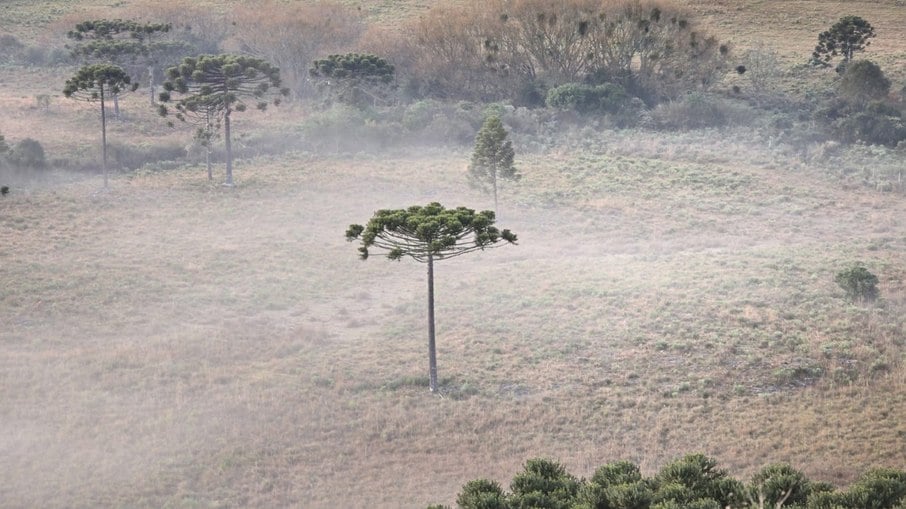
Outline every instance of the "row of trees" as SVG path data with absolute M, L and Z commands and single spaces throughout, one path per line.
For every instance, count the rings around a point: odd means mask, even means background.
M 733 478 L 711 458 L 701 454 L 690 454 L 667 465 L 651 477 L 643 477 L 638 466 L 628 461 L 612 462 L 598 468 L 590 479 L 579 479 L 568 473 L 562 465 L 549 459 L 532 459 L 525 462 L 524 469 L 513 478 L 508 491 L 492 480 L 480 479 L 466 483 L 457 497 L 457 508 L 466 509 L 721 509 L 729 508 L 769 509 L 906 509 L 906 471 L 883 468 L 869 470 L 847 489 L 841 491 L 828 483 L 811 481 L 801 472 L 786 464 L 775 464 L 762 468 L 746 483 Z M 428 509 L 443 509 L 447 506 L 433 505 Z

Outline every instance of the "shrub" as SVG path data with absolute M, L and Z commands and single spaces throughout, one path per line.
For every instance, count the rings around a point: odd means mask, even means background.
M 742 106 L 729 103 L 701 93 L 693 93 L 686 96 L 681 99 L 662 104 L 653 109 L 651 113 L 652 120 L 655 126 L 662 129 L 677 130 L 698 129 L 712 127 L 721 127 L 731 124 L 748 122 L 755 114 L 753 110 Z
M 130 145 L 110 141 L 108 145 L 108 155 L 112 167 L 128 170 L 138 169 L 147 164 L 178 160 L 187 157 L 187 152 L 184 146 L 176 144 L 152 145 L 148 144 Z
M 834 279 L 840 287 L 845 291 L 847 298 L 853 301 L 874 301 L 878 296 L 879 292 L 877 286 L 878 278 L 863 266 L 859 264 L 855 264 L 849 268 L 839 271 Z
M 859 102 L 882 99 L 886 97 L 890 91 L 891 83 L 877 64 L 867 60 L 858 60 L 847 65 L 839 84 L 839 90 L 846 97 Z
M 546 102 L 548 106 L 565 110 L 571 110 L 583 114 L 606 113 L 615 113 L 619 111 L 629 102 L 630 98 L 621 86 L 610 83 L 599 85 L 589 85 L 570 83 L 553 88 L 548 91 Z
M 47 165 L 46 157 L 42 144 L 36 140 L 29 138 L 25 138 L 17 143 L 8 156 L 10 163 L 20 168 L 27 169 L 45 169 Z

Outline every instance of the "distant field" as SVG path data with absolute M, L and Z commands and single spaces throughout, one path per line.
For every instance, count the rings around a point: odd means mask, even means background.
M 437 264 L 438 359 L 444 397 L 427 392 L 425 268 L 411 261 L 390 262 L 376 255 L 363 264 L 342 234 L 349 223 L 366 221 L 375 209 L 436 202 L 485 209 L 492 201 L 466 185 L 467 150 L 392 149 L 381 155 L 290 153 L 238 161 L 235 190 L 208 184 L 202 166 L 116 175 L 107 194 L 93 175 L 53 173 L 41 181 L 18 182 L 0 203 L 0 398 L 0 505 L 12 507 L 126 506 L 131 507 L 423 507 L 430 503 L 452 503 L 463 482 L 480 477 L 509 480 L 528 456 L 551 456 L 584 477 L 609 460 L 630 458 L 648 474 L 684 452 L 704 451 L 742 479 L 767 463 L 788 461 L 814 479 L 844 484 L 871 466 L 906 466 L 906 200 L 863 184 L 873 167 L 777 144 L 759 133 L 740 128 L 679 133 L 597 130 L 567 132 L 555 147 L 515 149 L 524 179 L 501 192 L 500 224 L 519 234 L 519 244 Z M 741 45 L 764 39 L 793 61 L 812 47 L 816 34 L 845 11 L 872 19 L 879 33 L 871 49 L 892 65 L 903 57 L 906 7 L 894 2 L 701 2 L 688 2 L 710 27 Z M 0 69 L 0 131 L 10 140 L 38 137 L 53 157 L 83 159 L 97 152 L 98 118 L 91 107 L 54 97 L 48 112 L 36 108 L 34 94 L 58 94 L 67 71 Z M 43 28 L 76 11 L 125 9 L 136 2 L 14 1 L 3 2 L 0 29 L 37 42 Z M 122 100 L 128 122 L 112 123 L 110 140 L 129 144 L 190 143 L 190 128 L 167 128 L 136 94 Z M 838 270 L 860 260 L 880 277 L 881 301 L 867 307 L 848 304 L 833 279 Z M 306 110 L 290 105 L 263 115 L 237 115 L 237 134 L 293 133 Z M 419 11 L 427 2 L 362 2 L 372 19 L 390 24 Z

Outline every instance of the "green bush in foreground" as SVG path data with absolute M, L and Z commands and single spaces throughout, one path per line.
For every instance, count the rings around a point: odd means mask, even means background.
M 470 481 L 464 485 L 456 501 L 456 507 L 463 509 L 719 509 L 725 508 L 746 509 L 786 508 L 793 509 L 906 509 L 906 471 L 888 468 L 873 469 L 865 473 L 847 489 L 838 489 L 827 483 L 810 481 L 803 473 L 786 464 L 773 464 L 760 469 L 747 484 L 729 476 L 725 470 L 718 468 L 715 460 L 702 454 L 689 454 L 668 464 L 652 477 L 643 477 L 638 466 L 628 461 L 611 462 L 597 469 L 590 480 L 574 478 L 559 462 L 542 458 L 530 459 L 513 479 L 509 492 L 504 492 L 499 483 L 485 479 Z M 448 506 L 432 505 L 428 509 L 442 509 Z

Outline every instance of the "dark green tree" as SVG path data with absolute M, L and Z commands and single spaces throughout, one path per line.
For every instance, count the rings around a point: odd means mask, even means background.
M 310 70 L 310 75 L 319 81 L 320 85 L 326 89 L 331 98 L 352 106 L 362 106 L 369 102 L 375 106 L 380 102 L 386 102 L 389 92 L 392 88 L 395 72 L 394 66 L 384 59 L 374 55 L 368 54 L 349 53 L 329 55 L 326 59 L 315 60 Z
M 550 459 L 538 458 L 528 460 L 525 464 L 523 472 L 518 473 L 512 480 L 510 488 L 512 493 L 507 507 L 514 509 L 567 509 L 573 507 L 581 483 L 573 476 L 567 472 L 561 464 Z
M 597 469 L 591 479 L 580 490 L 579 499 L 591 509 L 649 509 L 653 494 L 651 488 L 643 478 L 638 466 L 628 461 L 617 461 L 605 465 Z
M 435 337 L 434 300 L 434 262 L 502 245 L 501 241 L 511 244 L 516 244 L 517 236 L 508 229 L 500 230 L 495 226 L 495 214 L 491 211 L 478 212 L 464 207 L 446 209 L 437 202 L 422 206 L 413 206 L 406 209 L 392 209 L 378 210 L 365 226 L 352 223 L 346 231 L 347 241 L 361 240 L 359 251 L 362 260 L 368 259 L 371 247 L 387 250 L 387 257 L 391 260 L 400 260 L 404 257 L 409 257 L 419 262 L 427 264 L 428 280 L 428 329 L 429 387 L 432 392 L 438 391 Z
M 85 21 L 77 24 L 74 29 L 67 33 L 67 37 L 74 41 L 72 52 L 73 57 L 86 63 L 110 63 L 121 66 L 128 72 L 135 83 L 142 72 L 147 72 L 151 105 L 155 100 L 155 90 L 160 67 L 190 53 L 191 49 L 190 45 L 182 41 L 167 37 L 173 26 L 167 23 L 144 23 L 132 20 L 113 19 L 113 20 L 100 19 Z M 117 115 L 118 108 L 114 107 Z
M 819 34 L 818 41 L 812 56 L 812 61 L 817 64 L 827 66 L 834 57 L 840 56 L 842 60 L 840 65 L 844 68 L 850 62 L 857 51 L 863 51 L 870 43 L 869 39 L 875 37 L 874 29 L 869 22 L 858 16 L 845 16 L 826 31 Z
M 108 188 L 108 174 L 105 101 L 110 97 L 129 90 L 137 89 L 137 84 L 132 84 L 129 76 L 124 69 L 118 66 L 107 64 L 84 65 L 72 78 L 66 81 L 63 91 L 64 95 L 69 98 L 91 102 L 98 101 L 100 105 L 102 134 L 102 158 L 104 181 L 104 188 Z
M 747 493 L 749 500 L 753 507 L 765 508 L 770 507 L 805 507 L 810 491 L 810 483 L 803 473 L 786 464 L 775 464 L 764 467 L 754 475 L 748 487 Z
M 694 503 L 709 504 L 713 502 L 716 507 L 734 506 L 744 500 L 744 486 L 729 476 L 725 470 L 718 468 L 715 460 L 702 454 L 689 454 L 664 466 L 654 479 L 655 487 L 654 502 L 670 502 L 679 504 L 680 508 Z
M 477 479 L 466 483 L 457 497 L 456 504 L 461 509 L 507 509 L 506 495 L 500 485 L 495 481 L 484 479 Z
M 233 186 L 231 131 L 231 113 L 245 111 L 247 107 L 244 100 L 255 100 L 257 109 L 264 111 L 267 107 L 269 98 L 275 106 L 280 103 L 281 97 L 288 94 L 288 90 L 281 88 L 280 69 L 263 60 L 244 56 L 221 54 L 185 58 L 180 65 L 169 68 L 166 73 L 167 79 L 163 85 L 164 90 L 159 97 L 162 103 L 172 101 L 174 92 L 182 96 L 175 104 L 177 119 L 185 121 L 190 117 L 210 116 L 222 120 L 226 153 L 226 185 Z M 158 110 L 163 117 L 170 111 L 162 104 Z
M 468 175 L 471 183 L 479 188 L 492 191 L 494 200 L 494 212 L 498 212 L 498 182 L 502 180 L 517 181 L 522 177 L 514 166 L 514 151 L 511 141 L 507 140 L 507 134 L 499 116 L 489 116 L 484 122 L 476 137 L 474 149 L 468 171 Z

